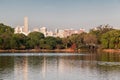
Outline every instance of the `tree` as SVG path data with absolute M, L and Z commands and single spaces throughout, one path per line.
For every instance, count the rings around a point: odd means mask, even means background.
M 108 25 L 101 25 L 93 29 L 91 29 L 89 33 L 95 35 L 96 36 L 98 41 L 97 40 L 98 44 L 101 44 L 100 40 L 102 35 L 103 34 L 109 31 L 114 30 L 111 26 L 107 24 Z
M 78 49 L 81 49 L 86 47 L 86 45 L 84 41 L 84 37 L 88 34 L 84 32 L 85 33 L 78 34 L 77 45 Z
M 66 50 L 69 46 L 70 42 L 69 37 L 65 38 L 62 38 L 62 42 L 65 47 Z
M 39 44 L 40 44 L 40 48 L 43 49 L 44 49 L 45 40 L 44 39 L 40 39 Z
M 84 41 L 87 47 L 88 45 L 89 49 L 94 49 L 97 45 L 97 39 L 95 35 L 91 34 L 87 34 L 86 36 L 85 34 Z
M 79 42 L 78 38 L 78 34 L 74 34 L 69 37 L 71 44 L 71 48 L 75 50 L 77 47 L 78 49 L 78 44 L 77 43 Z
M 26 49 L 26 46 L 27 36 L 23 35 L 25 34 L 21 34 L 17 33 L 19 34 L 13 34 L 12 38 L 10 44 L 11 42 L 11 49 Z
M 45 43 L 46 49 L 55 49 L 57 44 L 57 39 L 54 37 L 49 36 L 45 38 Z
M 3 40 L 0 36 L 0 49 L 2 49 Z
M 32 32 L 28 34 L 28 39 L 27 44 L 29 48 L 39 48 L 40 46 L 40 39 L 43 39 L 44 38 L 44 34 L 39 32 Z
M 5 33 L 9 33 L 10 34 L 14 33 L 14 28 L 12 28 L 9 26 L 5 25 L 2 23 L 0 23 L 0 35 Z
M 2 47 L 0 48 L 5 49 L 10 49 L 10 45 L 11 37 L 13 35 L 6 33 L 2 34 L 1 33 L 0 38 L 1 38 L 3 43 L 2 42 Z
M 62 39 L 58 37 L 56 37 L 56 41 L 57 43 L 56 48 L 59 49 L 63 49 L 64 47 L 62 41 Z
M 120 46 L 120 30 L 113 30 L 111 31 L 110 31 L 102 35 L 101 40 L 101 44 L 103 48 L 117 49 L 120 48 L 119 44 Z
M 0 48 L 3 49 L 10 49 L 10 44 L 11 36 L 13 35 L 14 31 L 14 29 L 9 26 L 5 25 L 1 23 L 0 24 Z

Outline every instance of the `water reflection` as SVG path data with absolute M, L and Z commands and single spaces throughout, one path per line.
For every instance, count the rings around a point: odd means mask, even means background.
M 14 80 L 28 80 L 28 57 L 24 56 L 26 57 L 14 57 L 14 77 L 15 75 Z M 18 77 L 18 75 L 19 75 L 19 76 Z
M 70 53 L 70 57 L 67 53 L 67 57 L 63 52 L 62 54 L 54 53 L 56 55 L 44 55 L 38 56 L 34 55 L 32 56 L 26 55 L 14 56 L 12 53 L 12 56 L 0 56 L 0 79 L 7 80 L 119 80 L 120 70 L 120 54 L 114 53 L 116 54 L 110 53 L 99 53 L 95 54 L 85 53 L 82 55 L 84 53 L 79 53 L 78 55 L 71 55 Z M 63 57 L 62 55 L 63 53 Z
M 43 59 L 42 72 L 42 76 L 44 80 L 46 76 L 46 74 L 47 66 L 46 68 L 47 64 L 46 57 L 44 57 Z

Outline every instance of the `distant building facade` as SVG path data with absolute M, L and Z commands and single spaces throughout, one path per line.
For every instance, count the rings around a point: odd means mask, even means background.
M 41 27 L 40 29 L 38 28 L 34 28 L 33 31 L 35 31 L 43 33 L 45 36 L 45 37 L 49 36 L 58 37 L 62 38 L 70 36 L 73 34 L 80 34 L 86 31 L 83 29 L 78 30 L 68 29 L 63 29 L 65 30 L 59 29 L 55 29 L 55 32 L 49 31 L 48 31 L 46 27 Z
M 33 31 L 35 31 L 43 33 L 45 37 L 49 36 L 58 37 L 62 38 L 70 36 L 73 34 L 79 34 L 85 32 L 85 30 L 83 29 L 78 30 L 68 29 L 62 29 L 64 30 L 60 29 L 55 29 L 54 33 L 53 31 L 48 31 L 46 27 L 42 27 L 40 28 L 34 28 Z M 26 17 L 24 17 L 24 26 L 17 26 L 15 29 L 15 33 L 14 31 L 15 35 L 17 33 L 23 33 L 23 34 L 27 35 L 31 32 L 29 31 L 28 18 Z

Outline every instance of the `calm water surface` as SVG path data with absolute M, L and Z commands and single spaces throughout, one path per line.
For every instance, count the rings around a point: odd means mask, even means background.
M 120 53 L 98 53 L 4 53 L 6 54 L 2 53 L 0 55 L 0 80 L 120 80 Z

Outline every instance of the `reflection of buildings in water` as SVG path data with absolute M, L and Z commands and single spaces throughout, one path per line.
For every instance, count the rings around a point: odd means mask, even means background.
M 42 64 L 42 72 L 41 70 L 42 74 L 43 80 L 45 80 L 47 76 L 48 74 L 49 76 L 48 72 L 49 74 L 52 70 L 52 74 L 57 73 L 56 75 L 58 74 L 59 76 L 59 72 L 60 74 L 65 72 L 67 69 L 67 71 L 71 71 L 70 67 L 71 69 L 71 64 L 67 62 L 68 61 L 63 58 L 59 57 L 53 57 L 55 58 L 51 57 L 48 57 L 44 56 Z M 54 76 L 56 77 L 58 76 Z
M 65 60 L 61 58 L 59 58 L 58 63 L 58 72 L 63 73 L 64 73 L 65 65 Z
M 15 80 L 17 79 L 18 80 L 28 80 L 28 58 L 27 57 L 23 57 L 19 58 L 17 56 L 14 60 L 14 74 L 15 78 L 14 76 Z
M 21 80 L 19 77 L 21 76 L 20 71 L 19 72 L 20 66 L 18 61 L 15 56 L 14 61 L 14 74 L 15 78 L 14 76 L 15 79 L 14 80 L 15 80 L 18 79 L 16 80 Z M 18 75 L 19 75 L 19 76 L 18 77 Z
M 42 76 L 44 80 L 46 76 L 47 66 L 47 61 L 45 55 L 43 59 L 42 72 Z
M 61 73 L 65 73 L 65 71 L 71 73 L 73 69 L 74 63 L 73 64 L 74 60 L 75 59 L 71 59 L 70 56 L 68 57 L 59 57 L 58 62 L 58 72 Z
M 26 56 L 24 62 L 23 70 L 24 74 L 23 72 L 24 76 L 24 80 L 28 80 L 28 58 Z

